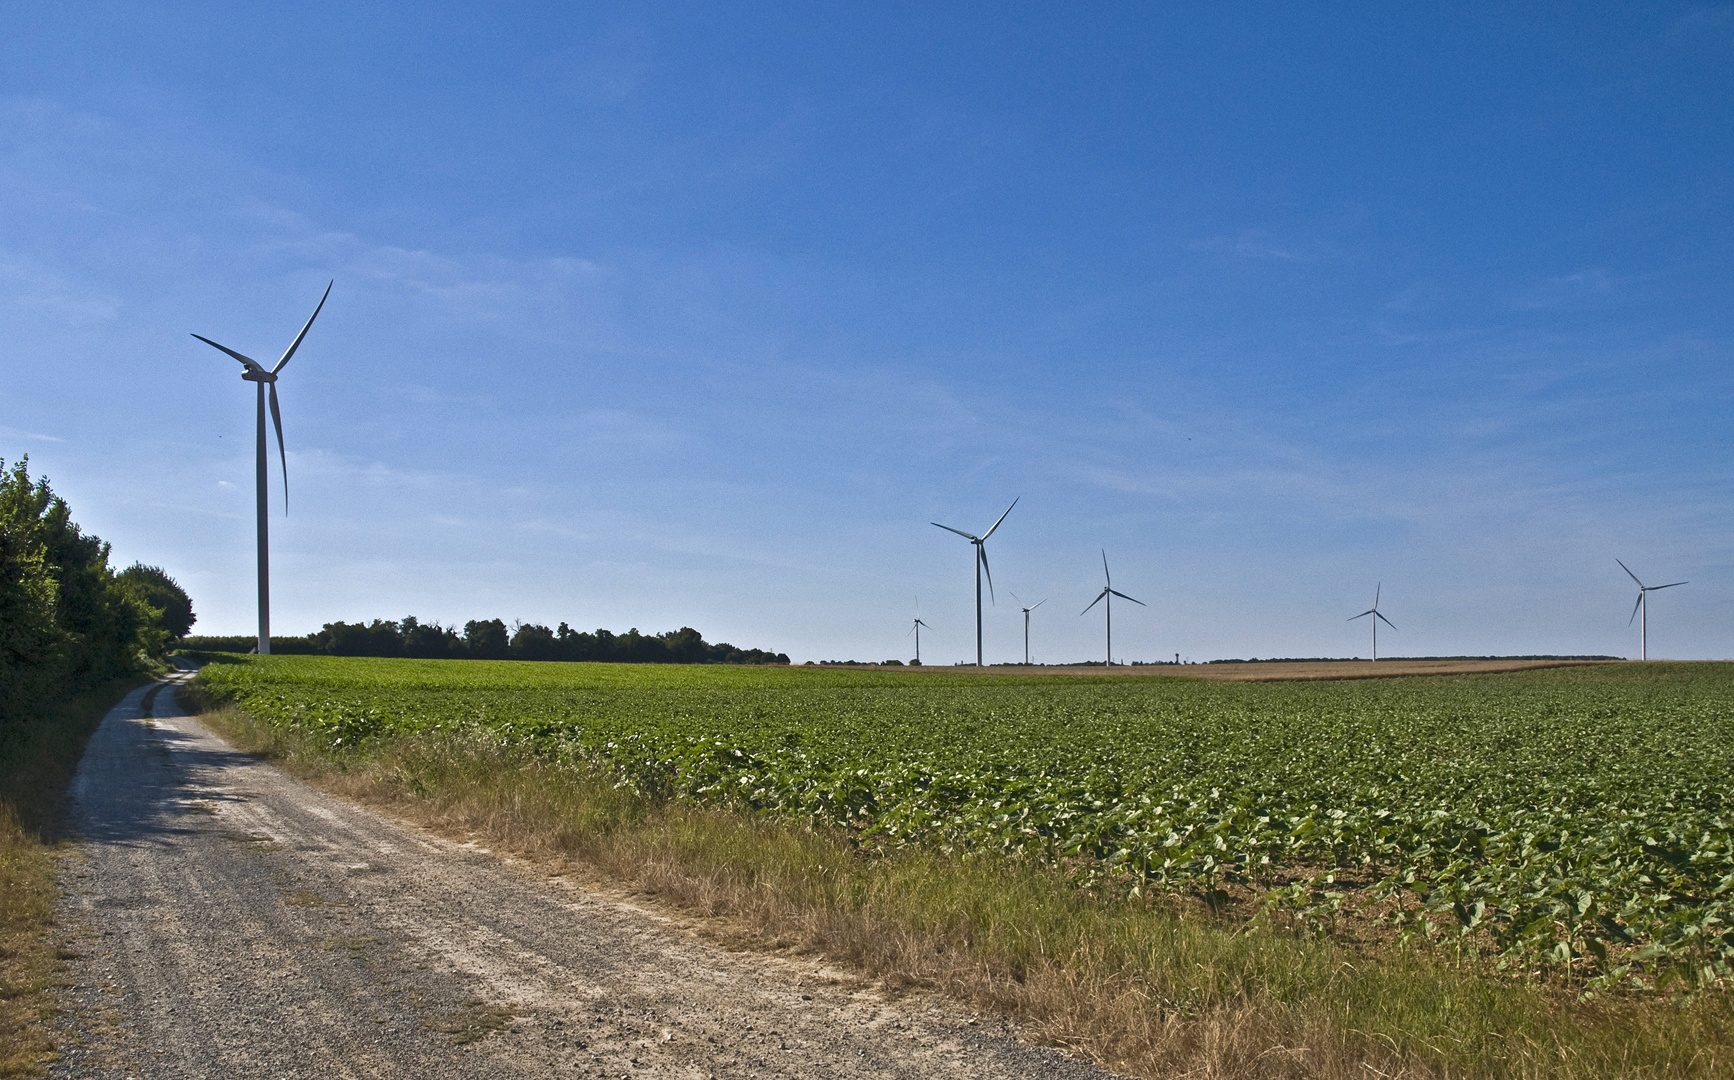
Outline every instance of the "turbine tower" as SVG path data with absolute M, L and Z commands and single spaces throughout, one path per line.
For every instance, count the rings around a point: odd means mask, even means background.
M 1104 548 L 1102 556 L 1104 566 L 1105 584 L 1104 588 L 1086 609 L 1080 612 L 1080 618 L 1100 602 L 1106 601 L 1105 613 L 1106 617 L 1106 642 L 1107 646 L 1106 666 L 1112 666 L 1111 649 L 1111 599 L 1116 596 L 1142 606 L 1147 606 L 1142 602 L 1112 588 L 1107 562 Z
M 957 534 L 969 540 L 975 548 L 975 570 L 977 666 L 983 666 L 981 588 L 983 571 L 987 571 L 988 585 L 991 599 L 993 589 L 990 570 L 985 553 L 985 542 L 1015 506 L 1018 499 L 1014 497 L 1014 501 L 986 533 L 979 537 L 969 533 L 933 522 L 935 526 Z
M 1362 617 L 1373 616 L 1372 623 L 1372 663 L 1377 661 L 1377 626 L 1379 621 L 1383 621 L 1395 631 L 1396 627 L 1377 609 L 1382 591 L 1382 582 L 1376 585 L 1375 603 L 1371 608 L 1347 620 L 1351 622 Z
M 1642 614 L 1641 631 L 1641 660 L 1647 660 L 1647 593 L 1690 583 L 1683 581 L 1661 586 L 1647 587 L 1626 567 L 1624 563 L 1616 558 L 1617 562 L 1639 587 L 1639 593 L 1631 616 L 1628 620 L 1628 627 L 1632 620 Z
M 257 651 L 262 655 L 270 653 L 268 530 L 268 448 L 265 423 L 267 400 L 278 443 L 284 479 L 285 512 L 287 508 L 286 452 L 284 448 L 279 405 L 275 385 L 279 373 L 295 353 L 329 295 L 333 283 L 329 283 L 315 310 L 275 366 L 268 370 L 253 359 L 200 335 L 193 336 L 239 361 L 244 367 L 242 378 L 257 385 L 256 421 L 256 499 L 257 533 L 258 607 L 259 622 Z
M 1046 602 L 1046 598 L 1033 605 L 1021 607 L 1024 618 L 1024 663 L 1026 667 L 1030 664 L 1029 635 L 1030 614 L 1034 609 L 1039 607 Z M 1014 601 L 1021 602 L 1014 592 L 1012 594 Z

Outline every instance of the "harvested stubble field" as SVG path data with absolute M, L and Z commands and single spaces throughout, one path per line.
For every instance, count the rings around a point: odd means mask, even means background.
M 1091 677 L 795 668 L 750 669 L 232 656 L 203 669 L 211 693 L 330 760 L 374 764 L 405 747 L 478 742 L 592 786 L 599 777 L 645 806 L 691 806 L 819 827 L 865 863 L 906 852 L 1037 871 L 1092 902 L 1170 914 L 1236 936 L 1241 975 L 1131 990 L 1171 1026 L 1197 1010 L 1271 995 L 1336 1014 L 1336 1038 L 1400 1048 L 1380 1065 L 1436 1076 L 1714 1075 L 1727 1064 L 1734 941 L 1734 818 L 1727 795 L 1734 764 L 1734 664 L 1611 664 L 1407 679 L 1220 683 L 1148 674 Z M 1315 991 L 1252 973 L 1286 941 L 1319 941 L 1331 1002 L 1300 1000 Z M 1301 1068 L 1233 1075 L 1339 1075 Z
M 1305 660 L 1237 661 L 1179 665 L 1143 664 L 1115 667 L 1111 673 L 1100 665 L 1044 665 L 1037 667 L 1013 664 L 963 669 L 982 673 L 1139 677 L 1174 677 L 1210 681 L 1326 681 L 1405 677 L 1420 675 L 1488 674 L 1609 662 L 1605 660 L 1501 658 L 1469 659 L 1394 658 L 1375 662 L 1364 660 Z M 913 666 L 887 669 L 875 664 L 827 664 L 828 669 L 887 670 L 914 675 L 959 674 L 960 667 Z

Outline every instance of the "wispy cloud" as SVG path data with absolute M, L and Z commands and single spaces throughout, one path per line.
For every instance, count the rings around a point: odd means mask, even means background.
M 12 438 L 55 443 L 60 443 L 65 441 L 62 437 L 22 430 L 4 425 L 0 425 L 0 437 Z
M 15 253 L 0 253 L 0 310 L 15 318 L 50 321 L 64 325 L 78 326 L 114 320 L 122 309 L 120 299 L 105 291 L 78 285 L 62 273 L 46 268 L 33 260 Z
M 1246 229 L 1234 235 L 1221 235 L 1198 241 L 1190 245 L 1192 250 L 1202 253 L 1236 256 L 1244 259 L 1291 262 L 1311 261 L 1311 256 L 1304 254 L 1292 245 L 1279 242 L 1266 231 L 1254 229 Z
M 1540 310 L 1573 307 L 1596 303 L 1615 294 L 1618 287 L 1616 281 L 1605 269 L 1589 268 L 1576 272 L 1547 279 L 1520 291 L 1510 299 L 1510 305 L 1517 310 Z

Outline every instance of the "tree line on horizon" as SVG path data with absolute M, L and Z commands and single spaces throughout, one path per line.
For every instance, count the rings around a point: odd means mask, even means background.
M 0 723 L 21 720 L 59 699 L 116 678 L 142 673 L 163 659 L 172 646 L 187 634 L 196 619 L 188 594 L 161 568 L 138 564 L 118 572 L 109 565 L 110 544 L 78 527 L 65 500 L 55 494 L 46 478 L 30 480 L 27 456 L 7 469 L 0 459 Z
M 526 661 L 768 665 L 791 663 L 786 654 L 706 642 L 700 632 L 690 627 L 647 636 L 634 627 L 622 635 L 602 628 L 591 632 L 576 631 L 563 621 L 555 630 L 541 624 L 515 623 L 510 627 L 501 619 L 471 620 L 459 631 L 436 622 L 422 622 L 412 615 L 399 621 L 374 619 L 371 623 L 331 622 L 316 633 L 302 637 L 271 637 L 272 653 L 390 658 L 520 660 Z M 193 650 L 243 652 L 256 648 L 256 638 L 248 636 L 187 638 L 184 646 Z

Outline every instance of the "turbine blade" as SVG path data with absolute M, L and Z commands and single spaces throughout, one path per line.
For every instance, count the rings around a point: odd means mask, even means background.
M 1105 589 L 1097 595 L 1090 605 L 1080 612 L 1080 616 L 1085 614 L 1104 599 L 1108 594 L 1109 590 Z
M 1365 617 L 1376 613 L 1373 609 L 1370 609 L 1352 617 L 1345 621 L 1354 621 L 1362 617 Z
M 1029 610 L 1033 610 L 1039 607 L 1046 602 L 1046 597 L 1043 600 L 1032 606 Z
M 1683 581 L 1660 586 L 1650 587 L 1648 591 L 1655 591 L 1689 583 L 1688 581 Z
M 1635 620 L 1639 610 L 1643 603 L 1646 590 L 1640 588 L 1637 601 L 1635 603 L 1631 614 L 1628 619 L 1628 627 Z
M 1021 600 L 1018 598 L 1016 593 L 1008 591 L 1008 594 L 1012 596 L 1014 602 L 1021 604 Z
M 994 595 L 994 590 L 991 576 L 991 572 L 985 552 L 985 543 L 978 542 L 976 545 L 981 563 L 986 575 L 990 591 L 990 601 L 997 606 L 997 601 Z
M 1382 594 L 1382 582 L 1376 585 L 1376 592 L 1375 603 L 1372 610 L 1376 611 L 1378 606 L 1379 601 Z
M 936 526 L 964 537 L 974 543 L 978 538 L 971 534 L 951 527 L 942 525 L 936 522 L 931 522 Z
M 320 311 L 334 284 L 334 279 L 328 286 L 315 310 L 287 350 L 271 371 L 272 375 L 278 373 L 287 363 L 298 348 Z
M 991 536 L 1005 518 L 1015 506 L 1021 496 L 1014 498 L 1014 501 L 987 532 L 980 538 L 984 540 Z
M 1393 629 L 1397 628 L 1381 613 L 1374 612 L 1375 615 L 1378 620 L 1385 622 L 1385 624 Z
M 1109 572 L 1108 563 L 1105 554 L 1105 548 L 1102 551 L 1102 559 L 1104 566 L 1104 573 L 1106 582 L 1111 586 L 1111 576 Z
M 286 467 L 286 451 L 284 446 L 279 406 L 277 393 L 274 382 L 269 385 L 268 402 L 279 446 L 284 483 L 285 512 L 288 512 L 287 478 Z
M 191 334 L 197 339 L 206 343 L 238 360 L 248 369 L 254 371 L 263 371 L 263 367 L 255 361 L 248 357 L 200 335 Z
M 1143 602 L 1129 596 L 1116 590 L 1108 589 L 1113 595 L 1140 605 L 1141 606 L 1147 606 Z
M 1633 581 L 1637 583 L 1640 589 L 1644 588 L 1643 583 L 1629 569 L 1623 562 L 1616 557 L 1616 561 L 1621 567 L 1631 577 Z

